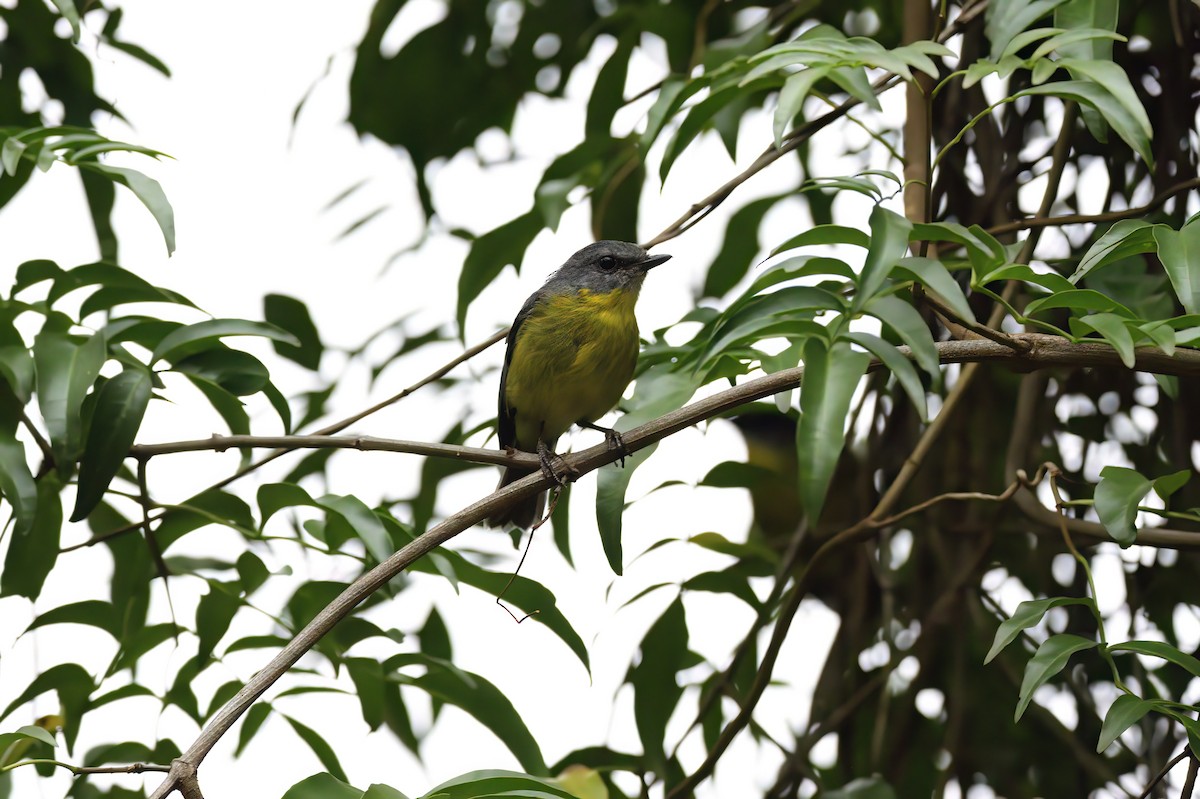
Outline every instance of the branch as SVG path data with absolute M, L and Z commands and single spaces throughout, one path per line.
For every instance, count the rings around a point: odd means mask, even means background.
M 466 350 L 458 356 L 417 382 L 394 395 L 360 412 L 318 430 L 311 435 L 324 436 L 336 434 L 358 421 L 398 402 L 428 384 L 443 377 L 458 365 L 472 358 L 505 338 L 510 330 L 506 329 L 496 333 L 486 340 Z M 257 469 L 281 456 L 290 450 L 282 449 L 244 467 L 229 477 L 211 486 L 207 490 L 222 488 L 248 473 Z
M 133 446 L 130 451 L 131 456 L 143 459 L 165 454 L 211 450 L 221 452 L 231 449 L 248 448 L 275 448 L 282 452 L 305 448 L 335 448 L 365 451 L 388 451 L 454 459 L 488 465 L 537 467 L 540 462 L 537 456 L 529 453 L 445 444 L 389 439 L 366 436 L 336 436 L 317 434 L 305 435 L 264 436 L 246 435 L 214 435 L 210 438 Z
M 139 763 L 135 763 L 122 766 L 109 766 L 87 767 L 78 766 L 51 759 L 30 759 L 0 767 L 0 773 L 6 772 L 21 766 L 47 764 L 70 770 L 76 776 L 81 776 L 93 774 L 136 774 L 152 772 L 169 772 L 169 766 Z
M 1161 782 L 1174 767 L 1189 755 L 1189 749 L 1186 745 L 1183 750 L 1166 764 L 1150 782 L 1145 789 L 1136 799 L 1148 799 L 1156 786 Z
M 455 367 L 487 349 L 507 336 L 509 329 L 498 332 L 488 339 L 468 349 L 441 367 L 397 394 L 365 410 L 320 429 L 311 435 L 318 436 L 328 436 L 337 433 L 356 422 L 403 399 L 417 390 L 442 377 Z M 289 447 L 272 453 L 258 461 L 247 465 L 228 477 L 209 486 L 198 493 L 222 488 L 298 447 Z M 142 527 L 142 522 L 137 522 L 100 533 L 81 543 L 60 549 L 60 554 L 94 545 Z M 161 513 L 149 520 L 154 521 L 162 517 Z
M 237 719 L 303 655 L 360 603 L 419 558 L 500 509 L 552 486 L 552 481 L 537 470 L 457 512 L 417 538 L 352 583 L 326 607 L 229 701 L 212 719 L 188 750 L 173 762 L 171 772 L 149 799 L 163 799 L 196 769 L 219 739 L 230 729 Z M 801 386 L 805 367 L 800 366 L 758 378 L 709 396 L 622 434 L 625 453 L 609 448 L 607 441 L 565 458 L 578 477 L 707 419 L 750 402 Z M 1059 337 L 1040 334 L 1020 334 L 1014 337 L 1030 341 L 1030 351 L 1022 353 L 988 340 L 938 342 L 941 362 L 1011 362 L 1029 370 L 1051 366 L 1121 366 L 1120 358 L 1112 348 L 1099 342 L 1073 343 Z M 759 675 L 770 673 L 789 624 L 807 590 L 813 569 L 832 549 L 873 534 L 875 530 L 861 523 L 831 538 L 814 554 L 782 609 Z M 1136 362 L 1138 370 L 1188 376 L 1200 376 L 1200 351 L 1179 349 L 1172 358 L 1151 347 L 1136 349 Z M 1200 534 L 1177 532 L 1163 537 L 1164 530 L 1139 532 L 1138 544 L 1177 546 L 1200 546 Z M 770 678 L 756 679 L 749 700 L 737 718 L 721 734 L 726 746 L 749 719 L 749 712 Z
M 1091 215 L 1083 214 L 1075 214 L 1044 218 L 1035 217 L 994 226 L 987 229 L 989 233 L 995 235 L 1027 229 L 1115 221 L 1142 216 L 1157 209 L 1174 196 L 1200 187 L 1200 178 L 1193 178 L 1170 187 L 1157 195 L 1149 202 L 1142 206 Z
M 19 411 L 19 419 L 29 431 L 34 441 L 42 453 L 46 463 L 52 466 L 55 462 L 55 460 L 51 446 L 47 439 L 40 432 L 22 407 Z

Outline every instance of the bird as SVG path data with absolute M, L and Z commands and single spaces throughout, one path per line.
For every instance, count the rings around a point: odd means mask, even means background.
M 570 471 L 554 451 L 558 438 L 574 424 L 604 432 L 611 446 L 624 447 L 617 432 L 594 423 L 618 403 L 634 374 L 639 350 L 639 337 L 634 308 L 647 271 L 671 259 L 671 255 L 651 254 L 638 244 L 604 239 L 588 245 L 573 254 L 522 306 L 509 331 L 498 396 L 498 436 L 501 449 L 538 453 L 543 473 L 561 485 Z M 545 502 L 545 491 L 497 511 L 488 520 L 489 526 L 529 528 L 541 517 Z M 505 467 L 497 490 L 531 473 L 530 468 Z

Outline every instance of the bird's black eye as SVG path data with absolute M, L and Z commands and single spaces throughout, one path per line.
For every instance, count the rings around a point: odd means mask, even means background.
M 599 259 L 598 264 L 603 270 L 612 270 L 616 265 L 616 261 L 614 257 L 606 255 Z

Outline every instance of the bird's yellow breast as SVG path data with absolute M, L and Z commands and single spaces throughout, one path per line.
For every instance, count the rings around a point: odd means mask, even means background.
M 638 353 L 638 332 L 634 309 L 638 293 L 628 290 L 599 294 L 583 290 L 574 294 L 551 296 L 540 302 L 522 323 L 513 346 L 505 390 L 506 403 L 515 410 L 517 447 L 535 449 L 539 434 L 550 443 L 577 421 L 594 421 L 616 405 L 633 376 Z

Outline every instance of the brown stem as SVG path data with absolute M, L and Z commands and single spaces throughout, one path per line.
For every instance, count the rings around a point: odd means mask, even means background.
M 1090 224 L 1114 221 L 1143 216 L 1165 204 L 1168 200 L 1177 195 L 1200 187 L 1200 178 L 1193 178 L 1170 187 L 1161 192 L 1146 205 L 1098 214 L 1074 214 L 1042 218 L 1038 217 L 1015 221 L 991 227 L 986 230 L 991 234 L 996 235 L 1022 230 L 1078 224 Z

